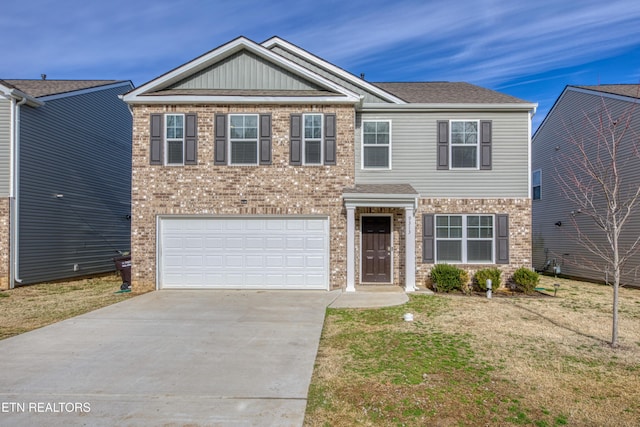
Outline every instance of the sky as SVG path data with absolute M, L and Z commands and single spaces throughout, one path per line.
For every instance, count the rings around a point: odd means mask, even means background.
M 278 36 L 358 76 L 363 73 L 369 82 L 432 81 L 464 81 L 508 94 L 539 105 L 533 124 L 534 131 L 567 85 L 591 85 L 621 83 L 640 84 L 640 1 L 636 0 L 383 0 L 318 0 L 314 1 L 286 0 L 97 0 L 4 0 L 0 12 L 0 53 L 0 79 L 39 79 L 42 73 L 49 79 L 105 79 L 128 80 L 139 86 L 239 36 L 244 36 L 259 43 L 273 36 Z

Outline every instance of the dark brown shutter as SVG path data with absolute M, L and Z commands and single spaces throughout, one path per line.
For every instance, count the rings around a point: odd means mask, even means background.
M 223 165 L 227 164 L 227 129 L 227 114 L 215 114 L 215 128 L 214 151 L 214 165 Z
M 261 114 L 260 117 L 260 128 L 259 151 L 260 155 L 259 164 L 264 165 L 268 165 L 272 163 L 272 141 L 271 118 L 271 114 Z
M 197 165 L 197 114 L 185 114 L 185 162 L 184 160 L 185 165 Z
M 437 121 L 437 170 L 449 170 L 449 121 Z
M 336 165 L 336 114 L 327 114 L 324 116 L 325 120 L 324 150 L 324 157 L 325 155 L 324 164 L 327 165 Z
M 434 250 L 434 214 L 424 214 L 423 217 L 422 249 L 423 255 L 423 263 L 435 263 Z
M 290 165 L 302 165 L 302 114 L 291 114 L 290 121 Z
M 508 214 L 498 214 L 495 216 L 496 220 L 496 264 L 509 264 L 509 227 Z
M 150 165 L 163 165 L 163 114 L 150 114 Z
M 492 164 L 492 121 L 481 121 L 480 124 L 481 131 L 480 144 L 480 170 L 492 170 Z

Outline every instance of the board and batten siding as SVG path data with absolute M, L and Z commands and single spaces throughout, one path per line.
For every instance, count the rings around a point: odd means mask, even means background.
M 577 212 L 577 207 L 567 200 L 557 176 L 561 174 L 568 176 L 565 167 L 569 164 L 565 159 L 576 154 L 567 138 L 572 137 L 582 138 L 590 127 L 587 123 L 587 119 L 598 121 L 599 112 L 603 110 L 603 101 L 606 102 L 606 111 L 613 117 L 619 117 L 627 108 L 633 108 L 633 103 L 618 99 L 604 98 L 597 94 L 591 94 L 569 89 L 563 95 L 534 137 L 532 144 L 532 171 L 541 170 L 541 200 L 532 200 L 533 266 L 542 271 L 548 264 L 547 271 L 552 273 L 554 263 L 560 266 L 562 274 L 598 281 L 612 280 L 612 271 L 607 274 L 605 264 L 602 260 L 589 252 L 577 242 L 575 230 L 572 225 L 572 217 L 576 219 L 578 226 L 603 248 L 608 245 L 604 234 L 589 216 Z M 634 131 L 627 131 L 628 137 L 622 145 L 620 156 L 623 185 L 634 191 L 640 184 L 640 161 L 634 152 L 631 141 L 640 131 L 640 117 L 636 107 L 632 127 Z M 620 248 L 629 247 L 640 234 L 640 212 L 635 212 L 621 235 Z M 628 263 L 626 272 L 622 277 L 622 284 L 640 287 L 640 253 L 636 253 Z M 598 138 L 591 138 L 592 144 Z
M 116 96 L 129 90 L 131 86 L 126 85 L 46 101 L 44 106 L 37 108 L 24 107 L 21 111 L 21 132 L 19 210 L 19 278 L 26 284 L 110 271 L 114 270 L 113 258 L 121 251 L 130 251 L 130 219 L 131 159 L 131 129 L 132 118 L 127 105 Z M 74 271 L 76 263 L 79 269 Z
M 11 170 L 10 161 L 11 139 L 11 102 L 0 98 L 0 197 L 8 197 L 10 194 L 10 176 Z
M 225 89 L 248 90 L 318 90 L 319 88 L 292 73 L 265 60 L 250 52 L 240 52 L 181 81 L 170 87 L 170 89 Z
M 446 198 L 528 198 L 528 112 L 474 113 L 431 113 L 411 112 L 371 113 L 363 112 L 356 117 L 356 154 L 355 175 L 357 184 L 374 184 L 407 183 L 411 185 L 419 192 L 421 197 Z M 437 124 L 438 120 L 492 120 L 492 170 L 437 170 Z M 392 169 L 362 169 L 361 157 L 362 143 L 362 120 L 382 120 L 391 122 Z

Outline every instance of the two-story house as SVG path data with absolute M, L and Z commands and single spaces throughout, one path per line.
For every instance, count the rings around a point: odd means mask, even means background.
M 401 286 L 409 292 L 426 285 L 430 268 L 436 263 L 454 263 L 469 271 L 497 264 L 507 275 L 520 266 L 531 266 L 531 208 L 529 191 L 530 125 L 537 105 L 466 83 L 370 83 L 276 36 L 260 44 L 240 37 L 160 76 L 123 96 L 133 111 L 132 248 L 134 290 L 176 288 L 345 289 L 351 292 L 362 286 L 385 284 Z
M 0 289 L 12 288 L 17 285 L 72 278 L 114 271 L 113 257 L 130 248 L 131 114 L 127 105 L 118 97 L 134 88 L 130 81 L 92 80 L 5 79 L 0 81 Z

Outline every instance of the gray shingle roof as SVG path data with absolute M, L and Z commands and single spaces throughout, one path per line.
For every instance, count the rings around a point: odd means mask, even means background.
M 0 80 L 0 84 L 5 84 L 10 87 L 17 89 L 35 98 L 69 92 L 112 84 L 118 82 L 117 80 L 24 80 L 14 79 Z
M 505 94 L 488 89 L 463 82 L 383 82 L 373 84 L 390 93 L 410 103 L 441 104 L 507 104 L 528 103 L 528 102 Z
M 591 90 L 609 94 L 621 95 L 624 96 L 640 99 L 640 84 L 604 84 L 606 85 L 586 86 L 573 86 L 573 87 Z

